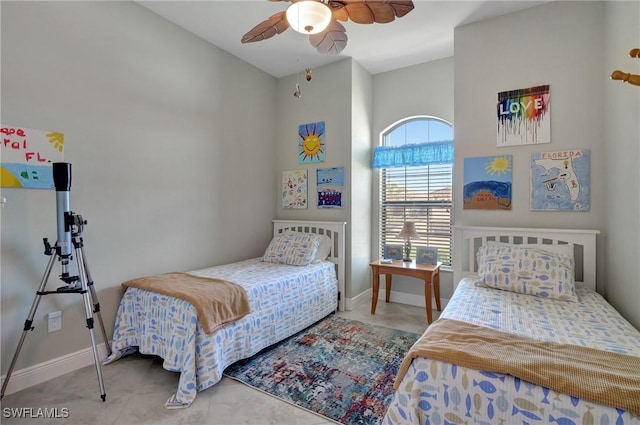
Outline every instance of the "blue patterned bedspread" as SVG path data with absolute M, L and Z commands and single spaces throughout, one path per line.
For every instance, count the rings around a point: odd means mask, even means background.
M 166 370 L 180 372 L 178 388 L 174 397 L 177 402 L 186 407 L 192 403 L 198 392 L 212 386 L 221 380 L 226 367 L 241 359 L 249 357 L 266 347 L 292 335 L 335 311 L 337 306 L 337 283 L 334 263 L 320 262 L 303 267 L 265 263 L 256 258 L 235 263 L 189 272 L 193 275 L 223 279 L 241 285 L 247 292 L 251 310 L 250 314 L 207 335 L 198 322 L 195 308 L 188 301 L 135 288 L 128 288 L 122 299 L 117 313 L 112 342 L 113 354 L 105 360 L 105 365 L 137 350 L 141 353 L 160 356 L 164 359 L 163 366 Z
M 640 424 L 640 418 L 621 409 L 592 403 L 523 381 L 513 376 L 479 371 L 425 358 L 415 358 L 403 379 L 385 416 L 383 424 L 417 424 L 446 425 L 450 424 L 513 425 L 555 424 L 564 425 L 603 425 Z M 590 347 L 640 357 L 640 333 L 598 294 L 585 288 L 577 288 L 579 303 L 561 302 L 484 287 L 471 277 L 461 281 L 441 317 L 468 322 L 535 339 Z

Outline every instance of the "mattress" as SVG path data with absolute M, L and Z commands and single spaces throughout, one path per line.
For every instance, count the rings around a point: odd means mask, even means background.
M 191 405 L 197 393 L 221 381 L 225 368 L 234 362 L 251 356 L 264 348 L 281 340 L 305 328 L 336 310 L 337 304 L 337 285 L 335 265 L 327 260 L 302 267 L 261 262 L 258 257 L 240 262 L 193 271 L 189 274 L 227 280 L 242 286 L 247 293 L 251 310 L 250 314 L 207 335 L 198 322 L 195 308 L 184 300 L 135 288 L 128 288 L 122 299 L 117 313 L 112 343 L 112 355 L 105 360 L 105 365 L 135 351 L 164 358 L 163 368 L 180 373 L 178 388 L 173 400 L 185 407 Z
M 469 369 L 453 364 L 416 357 L 400 384 L 383 422 L 389 424 L 512 424 L 558 423 L 563 425 L 580 424 L 640 424 L 639 417 L 621 409 L 592 403 L 523 381 L 512 376 Z M 461 281 L 441 317 L 475 324 L 539 340 L 586 346 L 603 350 L 640 357 L 640 333 L 597 293 L 585 288 L 577 288 L 579 303 L 561 302 L 484 287 L 473 278 L 466 278 Z

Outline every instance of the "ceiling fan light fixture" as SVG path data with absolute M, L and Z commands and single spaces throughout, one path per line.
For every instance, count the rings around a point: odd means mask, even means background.
M 321 1 L 313 0 L 300 0 L 289 6 L 286 12 L 287 20 L 292 28 L 296 31 L 303 34 L 310 35 L 319 33 L 325 30 L 331 21 L 332 14 L 331 10 L 326 4 Z

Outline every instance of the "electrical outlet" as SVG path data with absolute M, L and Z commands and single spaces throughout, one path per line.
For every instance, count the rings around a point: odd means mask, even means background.
M 49 333 L 61 330 L 62 328 L 62 313 L 61 311 L 57 311 L 48 314 L 48 331 Z

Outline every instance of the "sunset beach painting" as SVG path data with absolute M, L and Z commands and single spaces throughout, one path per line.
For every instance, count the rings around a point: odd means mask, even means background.
M 464 179 L 463 202 L 463 209 L 506 210 L 511 210 L 512 198 L 512 155 L 503 155 L 501 156 L 464 158 Z

